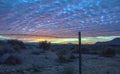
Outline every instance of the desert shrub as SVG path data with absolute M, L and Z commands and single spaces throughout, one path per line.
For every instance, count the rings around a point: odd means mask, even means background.
M 58 62 L 62 63 L 66 63 L 67 61 L 66 57 L 65 56 L 67 53 L 68 52 L 64 49 L 60 49 L 57 51 L 58 61 Z
M 66 63 L 68 61 L 64 55 L 58 55 L 58 62 L 62 63 Z
M 13 48 L 16 52 L 20 52 L 21 49 L 17 46 L 14 46 Z
M 18 65 L 22 63 L 21 59 L 18 57 L 14 55 L 9 54 L 5 54 L 1 57 L 0 64 L 13 65 Z
M 73 62 L 75 58 L 76 57 L 72 54 L 68 54 L 64 55 L 58 55 L 58 62 L 61 63 Z
M 4 41 L 0 40 L 0 44 L 1 46 L 6 44 Z
M 46 41 L 43 41 L 39 43 L 39 48 L 45 50 L 51 49 L 50 48 L 51 43 Z
M 74 66 L 69 65 L 65 65 L 63 68 L 63 70 L 62 70 L 58 73 L 56 74 L 76 74 L 78 73 L 74 71 L 76 70 L 72 67 Z
M 40 73 L 41 74 L 40 72 L 42 72 L 44 68 L 44 65 L 35 65 L 35 64 L 32 64 L 31 67 L 26 68 L 25 71 L 27 71 L 33 74 L 36 74 L 36 73 L 39 74 Z M 21 70 L 18 70 L 18 72 L 21 72 Z M 20 73 L 20 74 L 24 74 L 24 73 Z M 25 74 L 26 74 L 26 73 Z
M 106 57 L 112 57 L 116 55 L 116 53 L 114 49 L 108 48 L 103 51 L 102 52 L 100 55 Z
M 19 57 L 15 56 L 10 56 L 5 62 L 4 64 L 11 65 L 17 65 L 22 63 L 21 59 Z
M 75 54 L 71 52 L 72 50 L 71 51 L 67 49 L 60 49 L 57 51 L 58 61 L 58 62 L 63 63 L 70 62 L 74 61 L 75 57 L 73 54 Z
M 32 51 L 32 54 L 35 55 L 40 55 L 42 53 L 46 53 L 44 51 L 40 51 L 36 50 L 38 51 Z
M 57 55 L 64 55 L 68 53 L 66 49 L 60 49 L 57 51 Z
M 4 47 L 0 49 L 0 56 L 1 56 L 6 53 L 13 53 L 14 51 L 14 49 L 12 48 Z
M 8 40 L 7 43 L 13 46 L 14 46 L 15 50 L 16 48 L 25 49 L 26 48 L 23 42 L 19 40 Z

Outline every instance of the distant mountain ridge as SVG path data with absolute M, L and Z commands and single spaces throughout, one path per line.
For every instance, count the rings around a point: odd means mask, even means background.
M 116 38 L 110 41 L 102 42 L 96 42 L 95 45 L 120 45 L 120 38 Z

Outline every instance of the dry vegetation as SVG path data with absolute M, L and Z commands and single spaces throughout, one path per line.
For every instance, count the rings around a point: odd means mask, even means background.
M 41 42 L 37 45 L 31 45 L 25 44 L 21 41 L 17 40 L 9 40 L 7 41 L 0 41 L 0 74 L 35 74 L 33 73 L 42 74 L 60 74 L 58 73 L 65 74 L 78 74 L 79 70 L 78 64 L 78 60 L 79 56 L 78 57 L 79 52 L 78 45 L 56 45 L 52 44 L 49 42 L 45 41 Z M 83 74 L 112 74 L 112 72 L 116 71 L 115 74 L 120 74 L 119 68 L 120 68 L 119 61 L 120 63 L 120 49 L 119 51 L 120 46 L 112 45 L 107 45 L 103 46 L 99 45 L 82 45 L 82 62 L 83 66 L 82 70 Z M 110 70 L 113 69 L 113 71 Z M 74 67 L 74 71 L 73 69 Z

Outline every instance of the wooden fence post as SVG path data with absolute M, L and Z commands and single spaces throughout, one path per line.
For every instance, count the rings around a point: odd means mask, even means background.
M 78 37 L 79 43 L 78 41 L 79 45 L 79 74 L 82 74 L 82 59 L 81 46 L 81 32 L 79 32 L 78 35 L 79 39 Z

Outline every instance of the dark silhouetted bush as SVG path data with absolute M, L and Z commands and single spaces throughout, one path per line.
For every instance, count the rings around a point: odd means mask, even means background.
M 43 41 L 39 43 L 39 48 L 45 50 L 49 50 L 50 48 L 51 43 L 46 41 Z
M 11 55 L 12 56 L 8 57 L 8 59 L 2 64 L 11 65 L 18 65 L 22 63 L 21 59 L 19 57 Z
M 69 53 L 70 54 L 62 55 L 58 55 L 58 62 L 62 63 L 73 62 L 75 58 L 75 56 L 74 55 Z
M 10 53 L 7 53 L 3 54 L 0 58 L 0 64 L 13 65 L 17 65 L 22 63 L 21 59 L 18 57 L 14 55 L 8 54 Z
M 58 55 L 58 62 L 62 63 L 66 63 L 68 61 L 64 55 Z
M 66 55 L 68 53 L 66 49 L 60 49 L 57 51 L 57 55 Z
M 45 53 L 45 51 L 40 51 L 36 50 L 38 51 L 32 51 L 32 54 L 35 55 L 40 55 L 41 53 Z
M 6 53 L 13 53 L 14 51 L 14 49 L 13 48 L 3 47 L 4 48 L 0 49 L 0 56 L 1 56 Z
M 7 43 L 13 46 L 14 46 L 15 49 L 20 48 L 21 49 L 25 49 L 26 48 L 23 42 L 19 40 L 8 40 Z

